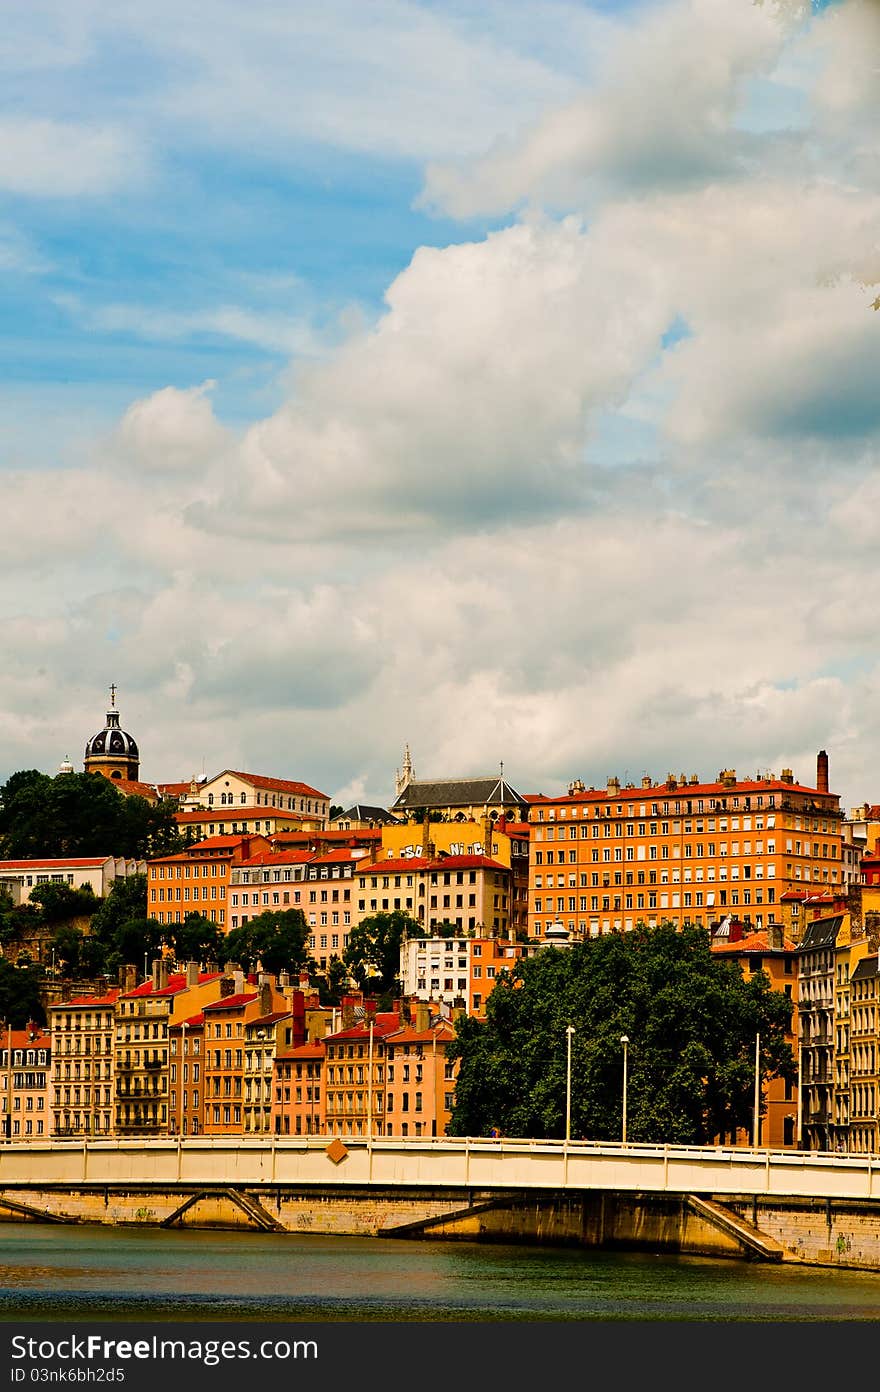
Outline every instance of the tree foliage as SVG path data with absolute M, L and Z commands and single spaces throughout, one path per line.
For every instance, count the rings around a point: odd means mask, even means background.
M 40 906 L 44 923 L 48 925 L 67 923 L 76 917 L 91 917 L 101 906 L 102 901 L 96 897 L 90 885 L 86 884 L 78 888 L 70 885 L 49 883 L 35 885 L 29 896 L 31 902 Z
M 135 858 L 172 853 L 181 845 L 172 803 L 162 802 L 152 806 L 145 798 L 120 794 L 111 780 L 99 774 L 63 774 L 51 777 L 36 770 L 23 770 L 11 775 L 0 792 L 0 853 L 7 858 L 56 857 L 106 855 Z
M 502 973 L 488 999 L 486 1023 L 461 1016 L 451 1054 L 461 1060 L 451 1134 L 484 1135 L 497 1126 L 504 1134 L 535 1137 L 563 1137 L 565 1120 L 568 1024 L 573 1025 L 571 1075 L 571 1135 L 602 1140 L 620 1138 L 622 1122 L 622 1036 L 628 1036 L 627 1137 L 634 1141 L 705 1144 L 752 1121 L 755 1038 L 760 1033 L 762 1075 L 795 1078 L 794 1060 L 785 1038 L 793 1011 L 789 998 L 771 990 L 767 975 L 758 972 L 747 983 L 738 965 L 712 954 L 706 930 L 665 925 L 601 937 L 566 949 L 549 948 L 518 963 L 514 973 Z
M 350 931 L 348 944 L 343 953 L 343 961 L 360 987 L 369 977 L 380 978 L 374 985 L 378 993 L 391 991 L 399 978 L 400 948 L 405 937 L 419 934 L 423 931 L 420 924 L 403 910 L 377 912 L 365 918 Z
M 199 913 L 188 913 L 182 923 L 165 925 L 162 930 L 165 943 L 173 949 L 175 959 L 179 964 L 191 961 L 202 963 L 209 961 L 218 962 L 228 954 L 224 941 L 224 936 L 216 924 Z
M 31 1020 L 45 1025 L 46 1016 L 41 997 L 42 970 L 34 966 L 14 966 L 4 959 L 0 959 L 0 1020 L 16 1029 L 24 1028 Z
M 267 972 L 275 974 L 283 970 L 294 973 L 306 968 L 309 961 L 307 946 L 309 927 L 301 909 L 264 912 L 228 934 L 223 941 L 223 956 L 226 960 L 238 962 L 246 973 L 259 965 Z

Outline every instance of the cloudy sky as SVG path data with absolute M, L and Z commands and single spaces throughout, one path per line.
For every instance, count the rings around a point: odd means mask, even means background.
M 183 6 L 166 0 L 35 0 L 5 12 L 0 41 L 0 460 L 3 473 L 0 773 L 82 759 L 84 740 L 102 725 L 111 680 L 150 781 L 234 767 L 308 780 L 337 800 L 388 802 L 405 741 L 423 778 L 504 771 L 521 792 L 556 792 L 570 781 L 792 769 L 810 783 L 821 746 L 845 805 L 880 800 L 880 660 L 872 617 L 878 590 L 880 291 L 880 4 L 875 0 L 592 0 L 208 0 Z

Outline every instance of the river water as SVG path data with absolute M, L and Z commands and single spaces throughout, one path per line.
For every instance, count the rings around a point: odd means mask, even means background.
M 880 1320 L 880 1274 L 697 1258 L 599 1252 L 588 1249 L 345 1237 L 0 1223 L 0 1320 L 118 1319 L 123 1320 L 395 1321 L 628 1320 Z

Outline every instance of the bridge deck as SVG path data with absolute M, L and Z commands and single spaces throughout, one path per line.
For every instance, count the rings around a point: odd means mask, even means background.
M 200 1137 L 191 1139 L 59 1141 L 5 1144 L 0 1149 L 0 1187 L 105 1186 L 348 1186 L 458 1188 L 492 1190 L 630 1191 L 648 1193 L 736 1195 L 867 1200 L 880 1198 L 880 1156 L 722 1148 L 534 1140 L 344 1138 L 345 1155 L 336 1162 L 328 1154 L 328 1137 L 262 1139 Z

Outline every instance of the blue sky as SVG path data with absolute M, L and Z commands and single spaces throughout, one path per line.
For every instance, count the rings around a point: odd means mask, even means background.
M 863 137 L 876 115 L 875 6 L 867 0 L 813 6 L 745 0 L 390 0 L 196 5 L 42 1 L 9 15 L 0 50 L 0 460 L 8 507 L 2 602 L 7 658 L 0 684 L 0 771 L 56 765 L 91 734 L 112 679 L 144 754 L 144 776 L 163 779 L 230 765 L 306 778 L 333 795 L 386 800 L 405 740 L 425 777 L 505 767 L 525 792 L 634 769 L 813 766 L 815 748 L 828 748 L 845 797 L 876 799 L 880 738 L 872 713 L 879 676 L 858 607 L 876 579 L 866 519 L 875 504 L 878 234 L 874 158 Z

